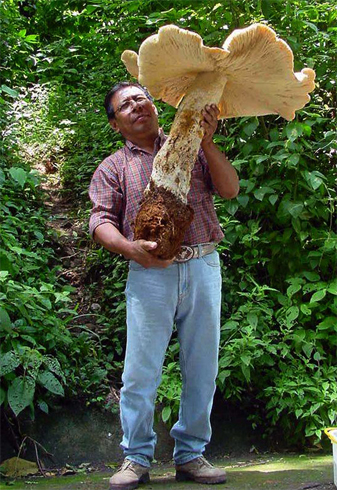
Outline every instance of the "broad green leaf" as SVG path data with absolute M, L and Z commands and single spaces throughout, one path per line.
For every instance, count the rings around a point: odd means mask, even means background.
M 243 364 L 241 364 L 241 369 L 244 376 L 247 382 L 250 382 L 250 369 L 247 365 Z
M 122 310 L 126 309 L 126 303 L 125 301 L 121 301 L 115 310 L 115 313 L 117 313 Z
M 49 371 L 53 372 L 62 378 L 64 375 L 61 367 L 59 362 L 56 358 L 44 356 L 43 361 L 47 368 L 48 366 Z
M 86 8 L 86 10 L 88 13 L 89 14 L 93 13 L 98 7 L 98 5 L 87 5 Z
M 302 22 L 309 27 L 314 31 L 317 35 L 318 33 L 319 32 L 317 27 L 314 23 L 304 20 Z
M 165 424 L 169 419 L 171 415 L 172 410 L 171 409 L 169 406 L 167 406 L 163 408 L 162 413 L 162 419 Z
M 275 194 L 273 194 L 268 197 L 268 198 L 271 204 L 274 205 L 276 202 L 278 198 L 279 197 Z
M 251 357 L 246 355 L 241 355 L 241 357 L 240 358 L 243 363 L 247 366 L 249 366 L 251 363 Z
M 296 218 L 300 215 L 302 211 L 304 206 L 303 203 L 295 202 L 289 202 L 288 211 L 294 218 Z
M 246 125 L 245 125 L 243 129 L 245 134 L 248 136 L 251 136 L 254 132 L 258 126 L 259 125 L 258 121 L 253 121 Z
M 14 269 L 12 264 L 13 258 L 11 255 L 0 252 L 0 262 L 2 271 L 8 271 L 9 274 L 13 273 Z M 1 319 L 0 322 L 1 324 Z
M 278 141 L 279 137 L 279 132 L 277 128 L 273 128 L 269 133 L 270 138 L 272 142 L 274 142 Z
M 314 357 L 313 355 L 314 360 L 319 361 L 321 360 L 321 356 L 319 352 L 315 352 Z
M 323 179 L 314 174 L 314 172 L 313 171 L 310 175 L 310 181 L 311 185 L 314 190 L 317 190 L 323 182 Z
M 243 146 L 242 151 L 242 152 L 244 156 L 248 156 L 253 150 L 254 149 L 254 145 L 250 143 L 247 143 Z
M 302 135 L 303 131 L 301 124 L 294 122 L 293 123 L 289 123 L 286 127 L 286 133 L 287 137 L 290 141 L 294 141 Z
M 42 233 L 38 231 L 34 231 L 34 234 L 39 241 L 42 242 L 44 241 L 44 237 Z
M 249 196 L 245 195 L 240 196 L 240 194 L 237 198 L 237 200 L 241 206 L 246 207 L 249 201 Z
M 291 307 L 287 309 L 286 313 L 286 317 L 288 322 L 292 322 L 298 318 L 299 314 L 299 308 L 296 306 L 291 306 Z
M 294 335 L 294 338 L 295 342 L 300 343 L 302 343 L 306 336 L 306 333 L 304 329 L 297 329 Z
M 10 351 L 0 356 L 0 376 L 3 376 L 9 373 L 14 371 L 20 364 L 20 360 L 19 356 L 16 352 L 12 351 Z
M 326 289 L 323 289 L 318 291 L 313 294 L 310 300 L 310 303 L 317 302 L 321 301 L 326 295 Z
M 1 187 L 4 182 L 5 182 L 6 178 L 5 174 L 1 168 L 0 170 L 0 185 Z
M 294 167 L 297 165 L 300 159 L 300 155 L 296 154 L 294 154 L 290 156 L 287 161 L 289 166 Z
M 38 42 L 38 35 L 32 34 L 25 37 L 25 42 L 27 42 L 33 44 Z
M 309 343 L 306 343 L 302 345 L 302 349 L 305 354 L 308 358 L 310 357 L 314 348 L 314 346 L 313 345 Z
M 252 180 L 241 179 L 240 182 L 240 187 L 245 188 L 246 188 L 246 192 L 247 194 L 254 188 L 255 184 L 256 183 Z
M 64 390 L 60 382 L 59 381 L 51 372 L 47 371 L 44 371 L 38 375 L 38 382 L 48 390 L 53 393 L 57 395 L 64 396 Z
M 330 294 L 337 295 L 337 280 L 333 280 L 335 281 L 331 282 L 327 288 L 327 290 Z
M 9 316 L 7 312 L 4 308 L 0 308 L 0 329 L 4 330 L 9 333 L 12 331 L 12 324 Z
M 39 400 L 38 405 L 40 409 L 40 410 L 47 414 L 49 413 L 49 409 L 48 404 L 44 401 L 40 401 Z
M 222 330 L 236 330 L 238 328 L 239 324 L 238 322 L 232 320 L 228 320 L 222 327 Z
M 230 376 L 231 372 L 230 370 L 224 370 L 220 372 L 218 376 L 219 381 L 223 384 L 226 378 Z
M 9 272 L 7 271 L 0 271 L 0 281 L 3 282 L 4 282 L 9 274 Z
M 32 378 L 28 377 L 17 377 L 9 387 L 7 397 L 8 395 L 8 402 L 15 415 L 18 416 L 20 412 L 32 403 L 34 397 L 35 389 L 35 382 Z
M 14 181 L 18 182 L 21 187 L 23 188 L 26 182 L 27 178 L 27 173 L 24 169 L 17 167 L 12 167 L 9 171 L 10 174 Z
M 312 311 L 306 304 L 303 303 L 300 305 L 300 309 L 303 314 L 307 316 L 311 315 Z
M 299 234 L 301 231 L 301 221 L 298 219 L 292 219 L 292 225 L 295 231 Z
M 233 216 L 234 216 L 237 211 L 239 206 L 238 203 L 237 203 L 233 201 L 228 201 L 226 204 L 226 208 L 229 214 Z
M 332 328 L 336 329 L 337 327 L 337 321 L 336 317 L 334 317 L 330 316 L 326 318 L 321 322 L 317 325 L 317 329 L 322 330 L 324 330 Z
M 293 284 L 287 288 L 287 296 L 290 298 L 299 291 L 300 291 L 301 287 L 301 285 L 299 284 Z
M 260 188 L 255 190 L 254 193 L 255 198 L 261 201 L 262 201 L 266 193 L 272 193 L 275 191 L 270 187 L 264 186 L 266 187 L 260 187 Z
M 12 97 L 15 98 L 17 98 L 19 94 L 18 92 L 12 89 L 6 85 L 2 85 L 1 87 L 1 91 L 6 93 Z
M 261 8 L 263 15 L 268 20 L 273 11 L 273 7 L 272 3 L 274 3 L 270 0 L 261 0 Z
M 2 405 L 6 398 L 6 394 L 5 390 L 1 387 L 0 388 L 0 406 Z
M 292 217 L 296 219 L 300 215 L 302 211 L 304 206 L 303 203 L 290 201 L 289 199 L 283 199 L 279 206 L 277 213 L 280 217 L 286 217 L 290 214 Z
M 258 321 L 258 316 L 254 313 L 248 313 L 247 318 L 249 325 L 250 325 L 255 328 L 257 327 Z
M 320 280 L 320 275 L 314 272 L 306 271 L 305 271 L 302 273 L 304 277 L 310 281 L 314 282 Z
M 256 158 L 256 163 L 258 164 L 269 159 L 269 156 L 267 155 L 261 155 Z

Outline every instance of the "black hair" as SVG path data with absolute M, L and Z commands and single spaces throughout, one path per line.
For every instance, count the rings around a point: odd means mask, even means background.
M 131 82 L 126 81 L 122 82 L 119 82 L 114 85 L 108 92 L 105 97 L 104 104 L 104 105 L 107 115 L 109 121 L 114 119 L 115 117 L 115 113 L 111 102 L 114 95 L 121 89 L 127 87 L 136 87 L 142 90 L 146 96 L 150 101 L 153 101 L 153 99 L 148 92 L 145 87 L 144 87 L 138 83 L 134 82 Z

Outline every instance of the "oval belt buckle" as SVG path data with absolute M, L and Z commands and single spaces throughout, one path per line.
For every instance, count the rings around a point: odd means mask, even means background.
M 189 260 L 193 257 L 194 253 L 193 248 L 185 245 L 182 245 L 176 257 L 175 258 L 175 262 L 181 263 Z

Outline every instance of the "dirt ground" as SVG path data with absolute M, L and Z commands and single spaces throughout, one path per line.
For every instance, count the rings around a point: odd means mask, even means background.
M 284 455 L 265 455 L 254 458 L 243 458 L 230 461 L 228 458 L 212 461 L 217 466 L 224 467 L 228 475 L 227 483 L 214 486 L 198 484 L 191 482 L 176 483 L 174 476 L 173 466 L 156 464 L 151 471 L 151 482 L 139 488 L 146 490 L 204 490 L 208 489 L 231 490 L 336 490 L 333 481 L 333 469 L 332 456 Z M 48 478 L 27 478 L 10 482 L 11 488 L 15 490 L 25 490 L 29 488 L 40 490 L 109 490 L 109 479 L 115 470 L 107 468 L 103 471 L 99 471 L 88 474 L 81 474 Z M 8 482 L 0 482 L 0 490 L 8 489 Z

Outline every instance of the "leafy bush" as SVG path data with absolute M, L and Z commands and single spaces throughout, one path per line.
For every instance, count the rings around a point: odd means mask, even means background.
M 232 201 L 215 200 L 218 215 L 226 236 L 218 249 L 224 259 L 222 325 L 218 387 L 225 399 L 244 407 L 254 425 L 263 425 L 269 432 L 280 426 L 289 442 L 318 441 L 322 427 L 336 422 L 336 340 L 334 319 L 336 315 L 336 231 L 333 227 L 333 213 L 336 205 L 335 176 L 336 141 L 334 124 L 336 96 L 335 86 L 336 12 L 330 2 L 299 0 L 289 2 L 256 0 L 221 3 L 176 1 L 173 7 L 163 9 L 162 3 L 153 0 L 122 2 L 102 0 L 90 5 L 72 0 L 49 2 L 42 0 L 33 8 L 15 1 L 1 4 L 6 39 L 13 49 L 5 48 L 3 101 L 19 94 L 14 110 L 19 116 L 12 120 L 7 138 L 19 138 L 21 151 L 28 150 L 27 160 L 54 158 L 59 167 L 66 190 L 74 196 L 84 198 L 78 206 L 84 216 L 88 215 L 87 187 L 94 169 L 103 158 L 121 146 L 120 138 L 111 134 L 102 106 L 104 96 L 110 85 L 126 76 L 119 56 L 124 49 L 138 50 L 141 41 L 164 25 L 171 23 L 198 32 L 209 46 L 221 45 L 230 31 L 255 22 L 265 22 L 288 42 L 294 53 L 296 71 L 307 65 L 317 72 L 317 84 L 310 103 L 289 123 L 275 116 L 233 119 L 220 126 L 216 141 L 234 163 L 240 174 L 241 194 Z M 81 388 L 93 397 L 98 381 L 121 370 L 125 341 L 125 303 L 122 295 L 127 274 L 124 262 L 93 246 L 88 256 L 88 266 L 96 278 L 88 289 L 101 293 L 100 344 L 86 343 L 88 331 L 74 337 L 65 326 L 73 314 L 66 307 L 70 292 L 56 281 L 55 262 L 45 230 L 43 214 L 37 204 L 35 175 L 26 168 L 13 170 L 6 174 L 8 207 L 6 258 L 8 252 L 7 279 L 11 306 L 6 307 L 24 348 L 17 352 L 9 332 L 5 331 L 7 363 L 19 363 L 5 378 L 7 388 L 17 375 L 17 389 L 25 392 L 23 377 L 31 368 L 32 356 L 38 359 L 31 375 L 43 397 L 48 393 L 40 380 L 52 374 L 64 389 L 65 382 L 74 391 Z M 175 339 L 168 352 L 158 396 L 164 421 L 172 424 L 177 416 L 180 385 L 177 346 Z M 175 111 L 159 102 L 160 122 L 168 132 Z M 97 363 L 88 371 L 78 371 L 87 348 L 97 355 Z M 47 363 L 51 355 L 58 360 L 62 371 L 52 371 Z M 19 234 L 12 230 L 29 208 L 31 213 L 24 215 Z M 70 360 L 69 352 L 77 355 L 76 370 Z M 19 191 L 25 193 L 24 204 L 20 204 Z M 19 310 L 21 302 L 25 308 L 25 315 Z M 53 328 L 61 333 L 56 337 Z
M 0 171 L 2 188 L 1 229 L 2 243 L 0 249 L 1 270 L 0 277 L 0 326 L 1 348 L 0 375 L 2 379 L 1 404 L 9 405 L 16 416 L 29 405 L 33 414 L 36 406 L 47 413 L 49 405 L 53 403 L 53 395 L 64 396 L 66 391 L 67 396 L 84 395 L 96 387 L 101 388 L 101 380 L 107 376 L 107 372 L 102 361 L 100 344 L 94 341 L 88 333 L 77 326 L 77 334 L 73 334 L 68 327 L 70 322 L 76 317 L 76 310 L 69 307 L 71 292 L 75 289 L 61 283 L 57 276 L 59 269 L 53 248 L 53 239 L 51 231 L 46 230 L 46 213 L 40 200 L 39 181 L 35 171 L 16 166 Z

